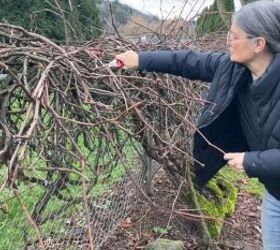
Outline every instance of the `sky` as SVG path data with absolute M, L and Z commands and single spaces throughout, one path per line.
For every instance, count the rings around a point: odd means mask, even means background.
M 174 17 L 179 16 L 182 9 L 183 11 L 181 16 L 184 18 L 193 16 L 200 11 L 205 7 L 211 5 L 215 0 L 119 0 L 119 2 L 126 4 L 130 6 L 143 12 L 155 15 L 163 19 L 167 17 Z M 240 0 L 234 0 L 236 8 L 239 8 L 240 4 Z
M 193 16 L 198 10 L 202 9 L 206 6 L 211 4 L 214 0 L 119 0 L 119 2 L 126 4 L 130 6 L 143 12 L 155 15 L 161 18 L 172 17 L 179 16 L 183 8 L 183 10 L 182 17 L 186 17 L 191 12 Z M 190 11 L 193 10 L 192 12 Z

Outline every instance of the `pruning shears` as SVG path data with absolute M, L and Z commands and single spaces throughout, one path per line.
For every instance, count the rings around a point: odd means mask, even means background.
M 119 68 L 117 69 L 125 68 L 124 64 L 121 60 L 115 59 L 114 59 L 108 63 L 108 66 L 111 68 Z
M 127 67 L 125 67 L 123 62 L 117 59 L 114 59 L 108 62 L 109 61 L 106 61 L 102 60 L 102 61 L 104 64 L 103 66 L 111 68 L 121 69 L 125 69 Z

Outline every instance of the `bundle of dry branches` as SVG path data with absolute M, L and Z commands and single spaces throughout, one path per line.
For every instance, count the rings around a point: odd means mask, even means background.
M 66 209 L 70 210 L 80 203 L 83 207 L 89 245 L 96 248 L 97 244 L 92 227 L 92 220 L 95 209 L 92 204 L 97 192 L 95 188 L 100 183 L 109 182 L 115 170 L 121 166 L 132 179 L 136 186 L 137 182 L 133 177 L 133 167 L 137 165 L 135 157 L 144 151 L 153 159 L 161 164 L 173 183 L 178 188 L 182 182 L 187 187 L 186 176 L 193 161 L 192 154 L 192 136 L 196 128 L 195 121 L 199 110 L 204 102 L 200 95 L 206 88 L 205 84 L 198 82 L 191 82 L 183 78 L 149 73 L 109 69 L 107 62 L 120 52 L 130 49 L 138 51 L 152 49 L 179 49 L 196 48 L 211 49 L 215 47 L 215 40 L 207 39 L 209 48 L 205 48 L 205 41 L 188 42 L 179 44 L 135 45 L 119 38 L 101 38 L 77 47 L 67 47 L 59 46 L 42 36 L 12 25 L 0 23 L 0 65 L 1 71 L 0 112 L 1 141 L 0 139 L 1 183 L 0 191 L 11 190 L 20 203 L 34 230 L 41 246 L 44 246 L 42 227 L 48 220 L 56 220 Z M 21 195 L 23 186 L 40 186 L 40 195 L 34 198 L 34 205 L 30 211 Z M 63 206 L 59 204 L 55 211 L 49 212 L 48 206 L 55 199 L 63 202 Z M 29 238 L 27 231 L 25 237 L 27 243 Z

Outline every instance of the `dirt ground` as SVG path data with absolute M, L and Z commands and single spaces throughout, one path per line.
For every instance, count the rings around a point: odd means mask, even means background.
M 158 237 L 184 241 L 184 249 L 193 250 L 199 250 L 199 235 L 201 235 L 201 230 L 198 222 L 171 216 L 167 213 L 162 213 L 152 207 L 144 198 L 140 198 L 131 214 L 123 221 L 114 234 L 109 239 L 101 250 L 131 250 L 144 249 L 148 242 L 158 239 Z M 261 250 L 260 213 L 261 202 L 257 197 L 250 194 L 243 190 L 239 191 L 237 208 L 234 214 L 230 217 L 226 219 L 220 239 L 210 248 L 214 250 L 233 250 L 237 249 L 250 250 Z M 168 181 L 163 177 L 157 177 L 154 189 L 154 195 L 151 199 L 160 207 L 171 208 L 176 196 L 176 192 Z M 175 208 L 188 208 L 178 199 Z

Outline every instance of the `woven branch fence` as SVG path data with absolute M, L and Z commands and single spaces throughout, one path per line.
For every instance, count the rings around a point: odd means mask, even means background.
M 79 46 L 60 46 L 39 35 L 8 24 L 0 23 L 0 87 L 0 216 L 1 234 L 0 245 L 1 249 L 101 249 L 102 245 L 113 232 L 119 223 L 125 218 L 140 196 L 148 199 L 142 188 L 143 172 L 147 172 L 147 168 L 141 168 L 141 159 L 143 154 L 158 162 L 177 189 L 182 183 L 184 192 L 189 188 L 188 177 L 192 171 L 192 135 L 196 129 L 195 120 L 204 101 L 200 94 L 208 88 L 205 84 L 167 75 L 110 69 L 107 64 L 116 54 L 131 49 L 138 51 L 153 49 L 186 49 L 191 48 L 207 50 L 211 49 L 220 50 L 216 37 L 182 43 L 173 42 L 169 43 L 135 45 L 120 38 L 101 38 Z M 176 215 L 196 219 L 200 216 L 195 214 L 184 212 L 178 210 Z

